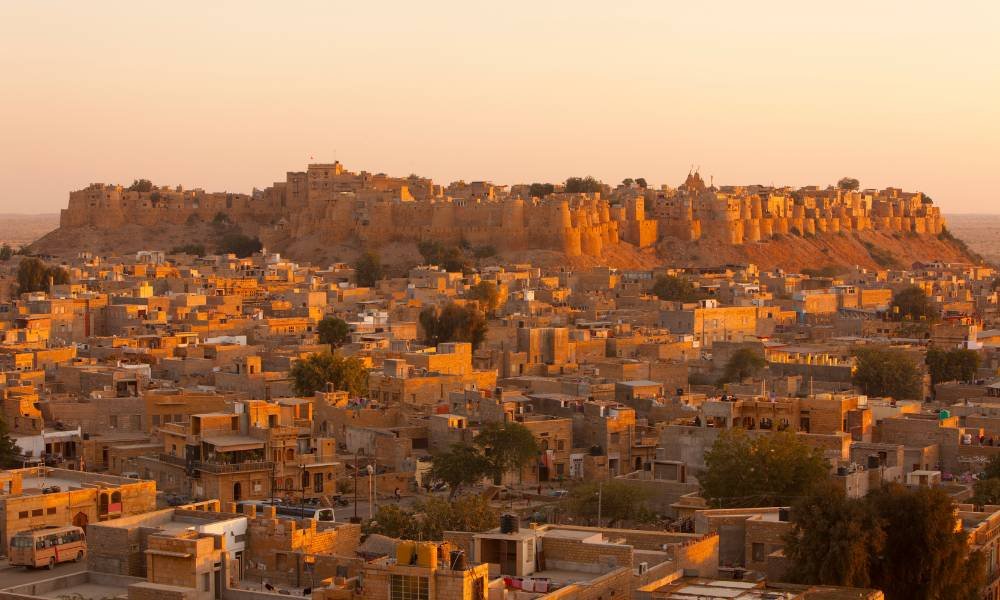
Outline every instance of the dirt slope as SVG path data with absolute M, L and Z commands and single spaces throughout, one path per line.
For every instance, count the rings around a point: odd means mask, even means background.
M 580 268 L 601 264 L 626 269 L 647 269 L 662 264 L 677 266 L 710 266 L 739 263 L 754 263 L 765 269 L 797 270 L 827 266 L 904 267 L 918 261 L 942 260 L 951 261 L 972 261 L 958 244 L 934 236 L 888 235 L 872 232 L 824 234 L 813 237 L 783 236 L 763 242 L 734 245 L 708 239 L 691 242 L 669 239 L 661 241 L 655 249 L 640 250 L 625 243 L 600 257 L 568 257 L 553 251 L 524 251 L 505 253 L 494 259 L 499 262 L 529 262 L 540 266 Z M 190 226 L 173 225 L 152 229 L 129 224 L 111 232 L 92 228 L 58 229 L 44 236 L 30 247 L 33 252 L 61 257 L 75 256 L 80 250 L 106 254 L 127 254 L 144 249 L 169 249 L 189 243 L 202 243 L 210 251 L 214 249 L 219 233 L 207 223 Z M 293 259 L 322 265 L 338 261 L 351 262 L 357 257 L 362 249 L 348 245 L 332 245 L 318 237 L 276 239 L 265 236 L 263 241 L 269 250 L 281 252 Z M 384 263 L 395 272 L 403 271 L 420 259 L 416 245 L 408 242 L 396 242 L 376 248 Z

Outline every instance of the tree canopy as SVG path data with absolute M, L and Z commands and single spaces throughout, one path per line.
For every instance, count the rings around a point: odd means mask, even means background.
M 412 509 L 406 509 L 397 504 L 381 504 L 373 519 L 365 525 L 365 534 L 377 533 L 395 538 L 420 541 L 442 540 L 444 531 L 460 531 L 479 532 L 491 530 L 499 525 L 499 511 L 491 506 L 490 502 L 480 495 L 466 495 L 450 500 L 434 497 L 415 503 Z
M 672 275 L 661 275 L 655 281 L 651 291 L 655 295 L 660 299 L 666 301 L 689 302 L 694 302 L 705 297 L 691 282 L 683 278 Z
M 505 422 L 503 423 L 491 423 L 485 426 L 475 438 L 474 443 L 481 448 L 486 459 L 486 473 L 493 477 L 494 483 L 499 483 L 505 473 L 519 470 L 537 458 L 540 452 L 537 442 L 531 432 L 525 426 L 515 422 Z
M 4 416 L 0 414 L 0 466 L 5 467 L 17 467 L 21 466 L 19 459 L 21 452 L 9 434 L 9 429 Z
M 147 179 L 136 179 L 127 189 L 128 191 L 141 192 L 149 192 L 153 189 L 153 185 L 151 181 Z
M 847 498 L 844 490 L 830 481 L 819 486 L 814 494 L 794 502 L 791 513 L 793 528 L 786 540 L 785 552 L 790 567 L 787 576 L 791 582 L 868 588 L 872 583 L 872 572 L 876 558 L 884 546 L 885 536 L 872 509 L 868 504 Z
M 971 552 L 965 532 L 955 527 L 955 506 L 948 494 L 939 488 L 920 487 L 912 489 L 893 483 L 872 492 L 864 498 L 848 499 L 841 490 L 831 484 L 819 489 L 818 493 L 795 504 L 791 514 L 793 528 L 786 540 L 785 552 L 790 564 L 789 578 L 796 582 L 874 588 L 881 589 L 888 600 L 973 600 L 979 598 L 985 582 L 985 562 L 980 552 Z
M 69 273 L 61 267 L 48 265 L 36 257 L 29 257 L 22 260 L 18 266 L 17 279 L 19 293 L 26 293 L 42 291 L 48 291 L 50 278 L 55 285 L 69 283 Z
M 543 198 L 553 193 L 554 191 L 554 185 L 550 183 L 532 183 L 529 187 L 529 193 L 532 198 Z
M 231 253 L 240 258 L 244 258 L 262 250 L 263 246 L 262 242 L 256 237 L 252 237 L 237 231 L 232 231 L 223 235 L 220 239 L 218 245 L 218 252 L 224 254 Z
M 808 495 L 811 489 L 828 477 L 829 465 L 821 450 L 807 445 L 790 432 L 778 432 L 754 436 L 739 428 L 723 430 L 711 448 L 705 454 L 706 469 L 699 477 L 703 495 L 713 507 L 728 508 L 789 505 L 797 498 Z
M 927 350 L 926 361 L 931 377 L 931 382 L 935 385 L 942 382 L 953 381 L 969 381 L 975 379 L 981 362 L 981 356 L 975 351 L 967 349 L 954 349 L 948 350 L 932 347 Z
M 486 458 L 477 447 L 466 444 L 453 444 L 448 451 L 432 454 L 432 460 L 431 477 L 438 479 L 448 484 L 450 489 L 449 499 L 453 498 L 462 486 L 475 484 L 484 478 L 490 466 Z
M 439 266 L 449 272 L 465 272 L 471 270 L 470 262 L 465 255 L 463 251 L 459 246 L 451 245 L 445 245 L 438 241 L 434 240 L 425 240 L 418 243 L 418 249 L 422 256 L 425 264 L 431 264 Z
M 616 527 L 624 521 L 634 523 L 645 523 L 651 521 L 655 516 L 646 503 L 651 495 L 648 490 L 631 484 L 626 481 L 612 480 L 605 482 L 587 482 L 579 484 L 571 489 L 565 505 L 573 516 L 590 520 L 600 519 L 607 527 Z
M 915 286 L 910 286 L 896 293 L 892 300 L 890 308 L 892 318 L 898 320 L 931 320 L 937 317 L 937 312 L 922 288 Z
M 480 281 L 469 289 L 467 296 L 470 299 L 476 300 L 485 313 L 492 315 L 499 308 L 500 296 L 499 289 L 495 283 L 491 281 Z
M 860 183 L 858 179 L 854 178 L 847 177 L 843 177 L 838 181 L 837 186 L 839 189 L 847 191 L 857 191 L 860 187 Z
M 566 180 L 565 185 L 565 191 L 569 193 L 593 193 L 602 191 L 604 185 L 592 176 L 584 177 L 571 177 Z
M 367 391 L 368 371 L 360 359 L 353 357 L 347 358 L 327 352 L 310 354 L 304 359 L 298 360 L 292 365 L 290 373 L 293 379 L 293 389 L 298 396 L 312 396 L 315 392 L 325 389 L 327 383 L 331 383 L 336 390 L 346 391 L 352 396 L 361 396 Z
M 10 245 L 5 243 L 0 248 L 0 261 L 7 261 L 14 255 L 14 251 Z
M 894 348 L 863 347 L 854 349 L 856 365 L 853 381 L 866 395 L 880 397 L 891 397 L 897 399 L 921 399 L 922 389 L 922 376 L 914 360 L 902 350 Z
M 725 368 L 721 381 L 724 382 L 740 382 L 759 373 L 765 367 L 767 363 L 761 351 L 749 347 L 741 348 L 734 352 L 727 362 Z
M 383 278 L 383 270 L 380 258 L 377 254 L 370 252 L 366 252 L 360 257 L 355 265 L 355 277 L 357 285 L 361 287 L 374 287 L 379 280 Z
M 331 316 L 327 316 L 320 321 L 317 326 L 317 331 L 320 343 L 331 345 L 333 347 L 338 347 L 350 341 L 350 328 L 347 322 L 342 319 Z
M 485 339 L 488 325 L 482 313 L 473 306 L 461 306 L 452 302 L 443 307 L 430 306 L 422 310 L 419 316 L 419 321 L 424 331 L 424 340 L 427 345 L 435 346 L 440 343 L 453 342 L 467 342 L 471 344 L 474 351 Z

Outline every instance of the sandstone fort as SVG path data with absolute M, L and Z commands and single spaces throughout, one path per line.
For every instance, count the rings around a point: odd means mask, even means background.
M 458 181 L 445 186 L 415 175 L 398 177 L 346 170 L 338 161 L 332 164 L 310 164 L 305 171 L 288 172 L 284 181 L 248 195 L 163 186 L 140 189 L 96 183 L 70 194 L 69 206 L 61 212 L 62 229 L 88 227 L 110 231 L 129 223 L 154 228 L 168 224 L 185 225 L 224 219 L 269 243 L 301 236 L 317 236 L 325 241 L 371 247 L 390 242 L 417 242 L 425 240 L 493 247 L 499 251 L 528 250 L 554 250 L 570 256 L 601 256 L 605 250 L 624 244 L 639 248 L 654 247 L 660 240 L 714 240 L 726 244 L 741 245 L 784 236 L 812 236 L 828 233 L 873 231 L 896 234 L 941 234 L 945 221 L 928 196 L 895 188 L 854 190 L 829 187 L 709 186 L 697 172 L 691 172 L 679 187 L 648 188 L 632 182 L 614 188 L 600 183 L 599 191 L 571 192 L 559 184 L 541 198 L 531 194 L 531 186 Z

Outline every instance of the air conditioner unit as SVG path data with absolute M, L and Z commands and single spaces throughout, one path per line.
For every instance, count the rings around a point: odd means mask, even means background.
M 648 562 L 640 562 L 638 565 L 638 574 L 641 575 L 645 574 L 648 570 L 649 566 Z

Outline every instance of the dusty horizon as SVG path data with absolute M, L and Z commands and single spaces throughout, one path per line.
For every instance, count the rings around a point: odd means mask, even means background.
M 728 1 L 707 7 L 658 3 L 513 3 L 486 7 L 447 2 L 427 6 L 399 3 L 365 6 L 305 3 L 294 10 L 262 3 L 150 6 L 115 1 L 91 7 L 68 2 L 4 4 L 0 9 L 0 66 L 13 93 L 0 98 L 5 144 L 0 145 L 0 213 L 49 213 L 65 207 L 69 192 L 95 182 L 126 184 L 141 176 L 160 184 L 239 192 L 265 187 L 312 162 L 342 161 L 349 169 L 404 175 L 413 172 L 440 182 L 486 180 L 502 184 L 563 181 L 566 177 L 592 175 L 613 185 L 626 177 L 644 177 L 653 185 L 678 185 L 693 165 L 717 184 L 828 185 L 847 175 L 872 188 L 898 187 L 929 194 L 946 214 L 981 214 L 1000 188 L 1000 39 L 991 32 L 1000 19 L 1000 4 L 970 1 L 961 11 L 934 3 L 893 1 L 873 6 L 858 1 L 818 7 L 779 1 L 760 6 Z

